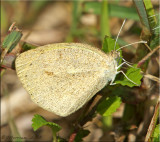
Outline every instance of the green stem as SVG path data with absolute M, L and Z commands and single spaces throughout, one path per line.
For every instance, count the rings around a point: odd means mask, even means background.
M 57 139 L 56 134 L 57 133 L 53 132 L 53 142 L 57 142 Z
M 72 21 L 69 34 L 67 38 L 66 39 L 67 42 L 72 42 L 73 40 L 73 38 L 76 34 L 78 29 L 77 29 L 80 16 L 81 12 L 81 5 L 82 1 L 78 1 L 76 0 L 72 2 L 73 7 L 72 16 Z
M 6 70 L 4 69 L 2 69 L 1 72 L 1 77 L 2 77 Z
M 100 25 L 101 23 L 101 38 L 102 40 L 105 36 L 106 35 L 110 36 L 110 33 L 109 26 L 110 28 L 109 23 L 109 17 L 108 8 L 108 4 L 107 0 L 103 0 L 101 4 L 101 16 L 100 21 L 101 19 L 100 23 L 101 21 Z

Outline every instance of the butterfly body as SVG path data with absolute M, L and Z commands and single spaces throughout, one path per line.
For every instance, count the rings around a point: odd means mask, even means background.
M 42 46 L 25 52 L 19 55 L 16 60 L 16 68 L 17 74 L 23 85 L 30 95 L 32 100 L 36 103 L 43 108 L 56 114 L 62 116 L 67 116 L 74 112 L 83 106 L 87 102 L 110 81 L 114 80 L 117 73 L 117 58 L 119 58 L 119 54 L 114 51 L 108 54 L 106 54 L 100 50 L 94 47 L 85 44 L 75 43 L 57 43 L 59 44 L 54 44 Z

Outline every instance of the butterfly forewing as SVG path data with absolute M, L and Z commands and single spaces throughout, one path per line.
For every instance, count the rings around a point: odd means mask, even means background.
M 43 46 L 23 53 L 18 56 L 16 60 L 16 68 L 17 74 L 21 81 L 24 87 L 28 92 L 30 94 L 33 101 L 46 110 L 51 111 L 61 116 L 66 116 L 74 112 L 80 108 L 89 100 L 100 90 L 106 85 L 110 76 L 107 71 L 110 66 L 108 56 L 101 51 L 95 48 L 88 45 L 78 44 L 74 44 L 55 44 Z

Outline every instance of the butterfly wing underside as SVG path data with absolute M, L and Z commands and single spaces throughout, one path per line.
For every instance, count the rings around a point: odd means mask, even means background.
M 17 74 L 22 83 L 24 87 L 28 92 L 31 96 L 31 99 L 36 103 L 43 108 L 47 110 L 55 113 L 61 116 L 67 116 L 80 108 L 88 101 L 99 91 L 107 84 L 106 70 L 108 67 L 106 63 L 106 55 L 102 52 L 92 47 L 87 45 L 87 49 L 83 44 L 53 44 L 51 45 L 43 46 L 23 53 L 18 56 L 16 60 L 16 68 Z

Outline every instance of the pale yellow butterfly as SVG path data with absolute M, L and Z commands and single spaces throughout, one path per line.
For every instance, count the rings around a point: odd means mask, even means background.
M 117 70 L 117 63 L 115 59 L 118 55 L 113 53 L 107 54 L 96 48 L 85 44 L 75 43 L 59 43 L 55 44 L 47 45 L 30 50 L 23 53 L 18 56 L 16 60 L 16 72 L 24 87 L 28 92 L 31 96 L 31 99 L 36 103 L 43 108 L 56 114 L 62 116 L 67 116 L 80 108 L 87 102 L 110 81 L 116 76 Z
M 112 82 L 114 82 L 116 75 L 120 72 L 124 74 L 127 79 L 133 83 L 122 71 L 116 71 L 124 64 L 130 65 L 124 60 L 123 64 L 118 65 L 117 60 L 119 58 L 119 52 L 115 51 L 106 54 L 102 51 L 96 48 L 86 44 L 74 43 L 59 43 L 55 44 L 52 44 L 39 47 L 35 49 L 30 50 L 23 53 L 18 56 L 15 63 L 16 67 L 16 72 L 24 87 L 28 92 L 31 96 L 31 99 L 36 103 L 43 108 L 56 114 L 62 116 L 67 116 L 78 110 L 80 108 L 86 103 L 99 91 L 111 80 L 111 85 L 116 84 Z

